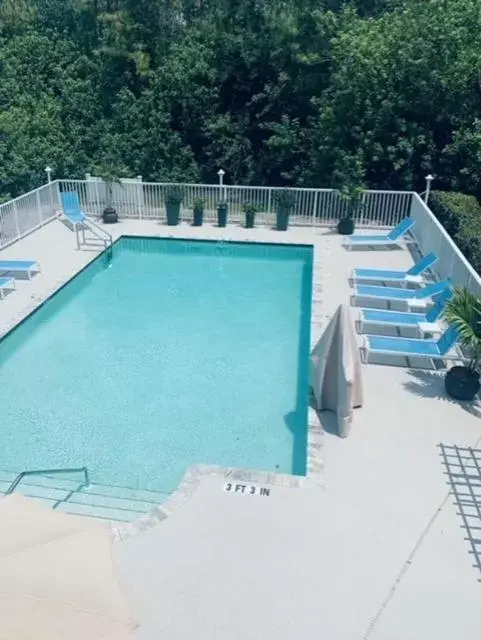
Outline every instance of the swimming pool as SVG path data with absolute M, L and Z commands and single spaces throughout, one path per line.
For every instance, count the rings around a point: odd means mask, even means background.
M 88 466 L 92 482 L 172 492 L 190 464 L 204 463 L 304 475 L 306 471 L 307 441 L 308 368 L 312 267 L 312 247 L 123 237 L 115 245 L 110 263 L 102 255 L 0 342 L 0 373 L 2 442 L 0 468 L 18 471 L 25 469 Z

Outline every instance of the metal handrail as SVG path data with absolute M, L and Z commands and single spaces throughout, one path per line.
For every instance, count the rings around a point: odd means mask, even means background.
M 89 475 L 87 467 L 76 468 L 51 469 L 33 470 L 27 470 L 20 473 L 11 484 L 5 493 L 5 495 L 11 494 L 17 487 L 24 477 L 34 475 L 46 475 L 64 473 L 78 473 L 82 472 L 84 475 L 84 484 L 89 486 Z
M 86 245 L 85 234 L 85 230 L 87 229 L 98 239 L 103 242 L 105 249 L 113 246 L 113 239 L 110 233 L 105 230 L 88 217 L 86 215 L 81 223 L 74 223 L 74 228 L 76 236 L 77 249 L 80 249 L 81 241 Z
M 103 233 L 108 237 L 109 241 L 109 245 L 113 245 L 113 239 L 110 233 L 108 232 L 99 225 L 94 222 L 89 218 L 87 218 L 89 224 L 91 225 L 98 230 Z

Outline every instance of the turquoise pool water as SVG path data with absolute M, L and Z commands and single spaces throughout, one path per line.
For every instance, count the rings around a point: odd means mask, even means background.
M 124 238 L 115 245 L 110 265 L 102 255 L 0 343 L 1 435 L 0 468 L 15 471 L 33 468 L 49 468 L 87 465 L 92 482 L 168 491 L 175 489 L 190 464 L 204 463 L 300 474 L 306 472 L 309 331 L 312 271 L 312 249 L 305 247 Z

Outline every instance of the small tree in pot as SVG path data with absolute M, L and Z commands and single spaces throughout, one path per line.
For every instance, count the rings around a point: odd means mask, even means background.
M 363 186 L 346 186 L 341 190 L 340 195 L 343 205 L 343 211 L 339 219 L 337 226 L 338 233 L 342 235 L 352 235 L 355 229 L 355 219 L 362 211 L 364 207 L 363 198 Z
M 167 221 L 168 226 L 175 226 L 179 224 L 180 218 L 180 207 L 183 200 L 183 192 L 181 188 L 177 186 L 174 186 L 167 189 L 165 196 L 165 202 Z
M 227 202 L 225 200 L 218 202 L 217 210 L 217 214 L 218 226 L 221 227 L 226 227 L 227 222 L 228 210 L 228 206 Z
M 276 230 L 283 231 L 287 230 L 288 226 L 289 217 L 296 203 L 296 198 L 294 193 L 287 189 L 279 189 L 274 194 L 274 199 L 276 206 Z
M 453 297 L 446 305 L 444 315 L 448 323 L 456 328 L 459 334 L 459 341 L 470 357 L 468 364 L 463 366 L 454 366 L 447 373 L 445 377 L 445 387 L 448 395 L 459 400 L 473 400 L 480 388 L 480 382 L 479 365 L 481 357 L 481 299 L 465 288 L 459 287 L 455 289 Z
M 257 210 L 256 205 L 249 203 L 244 203 L 243 208 L 245 215 L 245 228 L 253 228 L 255 224 L 255 217 Z
M 118 223 L 118 214 L 116 209 L 113 205 L 113 191 L 114 185 L 118 185 L 122 186 L 120 179 L 120 175 L 123 173 L 122 169 L 115 166 L 106 164 L 96 167 L 94 170 L 97 176 L 102 179 L 105 184 L 106 190 L 106 206 L 102 213 L 102 221 L 107 224 Z
M 193 226 L 202 226 L 203 220 L 205 200 L 201 198 L 195 198 L 193 202 Z

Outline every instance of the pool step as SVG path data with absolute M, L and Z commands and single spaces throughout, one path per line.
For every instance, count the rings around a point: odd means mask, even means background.
M 143 514 L 147 513 L 157 505 L 162 503 L 168 496 L 169 492 L 145 490 L 111 485 L 95 484 L 83 486 L 81 481 L 51 476 L 34 475 L 24 478 L 14 491 L 40 501 L 60 511 L 118 522 L 126 522 L 134 520 Z M 18 474 L 14 472 L 0 471 L 0 495 L 5 493 Z

